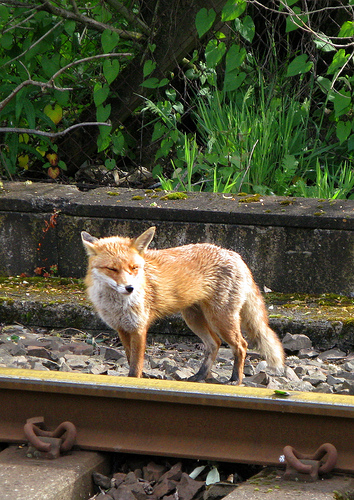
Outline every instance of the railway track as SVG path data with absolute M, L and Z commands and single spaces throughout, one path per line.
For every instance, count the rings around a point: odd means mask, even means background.
M 325 442 L 332 443 L 338 450 L 337 471 L 354 472 L 354 396 L 293 392 L 288 395 L 276 395 L 273 390 L 223 385 L 193 383 L 147 379 L 139 379 L 77 373 L 51 372 L 5 368 L 0 368 L 0 442 L 25 443 L 24 425 L 29 418 L 43 416 L 48 429 L 55 429 L 62 421 L 72 421 L 78 430 L 76 444 L 83 449 L 122 452 L 268 465 L 277 464 L 285 446 L 289 445 L 304 453 L 312 453 Z

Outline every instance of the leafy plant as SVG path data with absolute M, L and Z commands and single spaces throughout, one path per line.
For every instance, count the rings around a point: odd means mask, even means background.
M 188 190 L 198 189 L 228 192 L 247 191 L 291 196 L 353 197 L 352 168 L 354 144 L 353 97 L 352 54 L 348 50 L 350 45 L 339 44 L 336 38 L 312 30 L 314 48 L 331 59 L 325 75 L 317 74 L 312 58 L 306 53 L 292 53 L 282 66 L 274 54 L 274 70 L 267 77 L 259 69 L 260 63 L 255 52 L 249 51 L 245 44 L 251 44 L 257 32 L 252 18 L 247 12 L 247 1 L 230 1 L 226 3 L 221 15 L 222 20 L 234 23 L 234 32 L 240 35 L 226 41 L 223 33 L 217 33 L 205 46 L 205 61 L 198 61 L 194 55 L 190 67 L 186 72 L 189 78 L 199 83 L 191 108 L 198 134 L 181 142 L 180 124 L 185 110 L 184 105 L 178 114 L 174 114 L 174 103 L 167 101 L 149 105 L 162 120 L 155 121 L 152 140 L 162 140 L 155 159 L 169 158 L 173 166 L 172 176 L 168 181 L 159 163 L 154 171 L 165 188 L 175 189 L 181 185 Z M 279 12 L 286 18 L 285 33 L 306 29 L 312 13 L 301 11 L 296 2 L 280 1 Z M 215 11 L 202 8 L 196 16 L 196 28 L 200 37 L 211 31 L 215 18 Z M 339 37 L 350 38 L 354 33 L 353 21 L 345 21 L 339 31 Z M 188 162 L 188 154 L 191 141 L 196 143 L 193 170 Z M 172 101 L 179 102 L 175 93 Z M 319 88 L 324 97 L 321 102 Z M 314 99 L 317 106 L 314 113 Z M 342 158 L 338 167 L 338 157 Z

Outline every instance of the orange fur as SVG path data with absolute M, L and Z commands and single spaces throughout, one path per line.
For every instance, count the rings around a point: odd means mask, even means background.
M 283 348 L 276 334 L 270 329 L 263 299 L 248 267 L 238 253 L 210 244 L 194 244 L 159 250 L 147 249 L 156 231 L 153 226 L 135 240 L 119 237 L 95 238 L 83 231 L 82 240 L 89 257 L 88 273 L 85 280 L 90 298 L 98 313 L 107 324 L 117 331 L 124 346 L 130 366 L 129 376 L 141 377 L 142 373 L 147 332 L 152 322 L 158 318 L 180 312 L 193 332 L 201 338 L 205 346 L 205 357 L 198 373 L 191 379 L 200 380 L 208 377 L 222 340 L 230 344 L 234 357 L 234 365 L 231 380 L 241 384 L 247 348 L 247 343 L 241 332 L 241 324 L 273 368 L 282 369 L 284 361 Z

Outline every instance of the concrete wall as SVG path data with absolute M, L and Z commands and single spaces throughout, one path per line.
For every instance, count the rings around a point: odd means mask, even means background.
M 251 269 L 258 284 L 279 292 L 302 293 L 333 293 L 354 294 L 354 201 L 340 200 L 333 202 L 315 200 L 266 197 L 260 199 L 207 193 L 191 193 L 186 200 L 162 200 L 164 193 L 125 189 L 99 188 L 85 193 L 72 186 L 45 184 L 5 183 L 5 187 L 0 193 L 0 275 L 33 274 L 35 268 L 57 265 L 59 276 L 83 277 L 86 266 L 86 256 L 81 244 L 80 231 L 85 230 L 96 236 L 119 235 L 136 236 L 152 224 L 157 226 L 156 236 L 151 246 L 162 248 L 196 242 L 211 242 L 234 250 L 240 253 Z

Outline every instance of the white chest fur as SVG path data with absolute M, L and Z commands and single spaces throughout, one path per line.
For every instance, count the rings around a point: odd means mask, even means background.
M 137 288 L 130 294 L 121 293 L 118 289 L 107 282 L 95 279 L 93 283 L 88 289 L 88 295 L 98 313 L 105 322 L 112 328 L 119 331 L 121 329 L 127 332 L 133 331 L 137 331 L 145 319 L 144 308 L 144 291 Z

